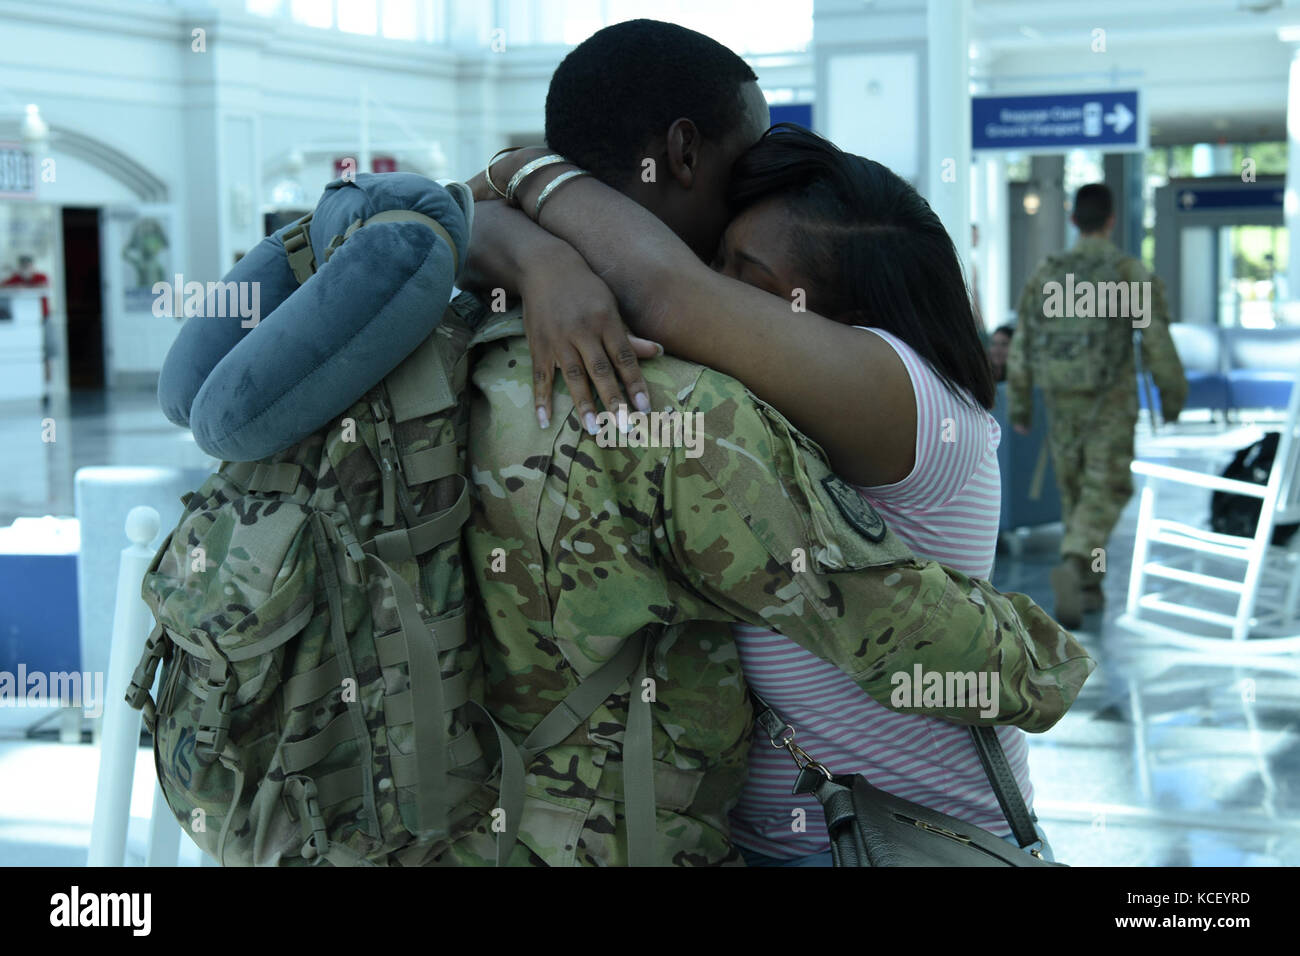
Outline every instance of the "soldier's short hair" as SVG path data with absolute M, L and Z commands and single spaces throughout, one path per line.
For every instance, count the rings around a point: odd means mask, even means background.
M 736 129 L 744 114 L 741 86 L 758 79 L 750 66 L 737 54 L 708 36 L 675 24 L 647 19 L 638 19 L 607 26 L 581 43 L 563 59 L 551 78 L 545 104 L 545 140 L 548 147 L 588 170 L 605 183 L 619 186 L 639 175 L 643 149 L 680 117 L 690 118 L 705 138 L 722 139 Z
M 1076 193 L 1073 206 L 1074 222 L 1082 233 L 1092 233 L 1101 230 L 1113 213 L 1114 201 L 1112 191 L 1103 182 L 1083 185 Z

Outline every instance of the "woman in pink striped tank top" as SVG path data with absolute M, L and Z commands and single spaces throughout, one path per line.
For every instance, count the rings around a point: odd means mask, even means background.
M 794 315 L 806 335 L 837 334 L 837 359 L 815 362 L 816 376 L 791 362 L 784 377 L 755 357 L 748 369 L 727 368 L 823 445 L 837 473 L 854 484 L 896 535 L 918 554 L 980 579 L 991 576 L 1000 511 L 999 428 L 989 413 L 995 390 L 954 247 L 938 218 L 912 187 L 881 165 L 843 152 L 805 130 L 776 128 L 740 159 L 730 188 L 737 207 L 713 268 L 787 299 L 805 289 L 809 315 Z M 895 711 L 868 696 L 843 672 L 769 629 L 736 624 L 735 637 L 749 684 L 796 728 L 800 745 L 838 773 L 857 772 L 882 789 L 1010 838 L 1010 830 L 965 728 L 938 719 Z M 751 865 L 830 865 L 829 843 L 820 806 L 812 795 L 791 795 L 796 773 L 790 756 L 756 733 L 745 792 L 732 814 L 733 834 Z M 1004 725 L 997 731 L 1025 800 L 1032 805 L 1024 732 Z M 818 421 L 813 412 L 830 399 L 839 413 Z

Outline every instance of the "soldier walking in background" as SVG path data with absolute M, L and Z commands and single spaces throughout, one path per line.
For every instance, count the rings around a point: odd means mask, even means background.
M 1133 335 L 1141 332 L 1142 364 L 1154 377 L 1165 423 L 1175 422 L 1188 393 L 1184 372 L 1168 329 L 1170 319 L 1161 280 L 1109 241 L 1115 220 L 1112 192 L 1103 184 L 1089 184 L 1077 190 L 1072 218 L 1081 235 L 1072 250 L 1048 257 L 1027 283 L 1018 306 L 1019 322 L 1011 347 L 1007 368 L 1011 423 L 1017 432 L 1027 435 L 1031 423 L 1033 385 L 1043 388 L 1049 423 L 1049 440 L 1060 494 L 1065 530 L 1060 549 L 1062 561 L 1051 573 L 1058 622 L 1068 628 L 1079 627 L 1082 613 L 1100 610 L 1107 541 L 1133 490 L 1130 472 L 1138 407 Z

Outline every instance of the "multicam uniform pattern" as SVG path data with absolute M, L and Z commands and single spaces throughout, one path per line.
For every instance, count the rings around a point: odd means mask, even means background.
M 491 632 L 482 635 L 488 707 L 513 737 L 522 738 L 560 701 L 634 635 L 650 633 L 658 864 L 670 865 L 742 864 L 726 822 L 744 781 L 752 715 L 730 625 L 737 621 L 773 628 L 847 672 L 868 694 L 888 705 L 892 674 L 919 663 L 928 671 L 998 671 L 1001 707 L 993 721 L 1044 732 L 1062 716 L 1095 665 L 1077 642 L 1025 596 L 999 594 L 986 583 L 914 558 L 861 499 L 829 473 L 822 451 L 737 381 L 701 366 L 666 357 L 643 364 L 654 408 L 703 415 L 702 454 L 694 458 L 682 447 L 603 447 L 580 427 L 567 394 L 557 382 L 552 428 L 539 430 L 533 411 L 532 368 L 518 312 L 490 319 L 474 365 L 468 473 L 477 499 L 467 532 L 469 560 Z M 582 727 L 528 766 L 525 809 L 512 865 L 620 865 L 628 862 L 620 773 L 629 694 L 610 696 Z M 492 864 L 495 834 L 486 814 L 481 825 L 427 861 L 435 865 Z M 973 708 L 920 710 L 963 723 L 983 722 Z
M 1162 281 L 1107 240 L 1091 236 L 1078 241 L 1072 250 L 1049 257 L 1026 284 L 1019 306 L 1019 322 L 1008 357 L 1007 374 L 1011 422 L 1027 426 L 1031 423 L 1033 385 L 1042 386 L 1049 420 L 1049 442 L 1060 493 L 1065 531 L 1060 548 L 1062 556 L 1076 555 L 1091 563 L 1096 549 L 1103 549 L 1133 489 L 1130 472 L 1138 407 L 1134 360 L 1132 299 L 1129 314 L 1085 317 L 1069 314 L 1053 318 L 1045 314 L 1048 283 L 1065 284 L 1070 273 L 1074 289 L 1086 283 L 1150 282 L 1147 304 L 1149 323 L 1142 331 L 1142 365 L 1155 379 L 1165 420 L 1173 421 L 1181 410 L 1187 394 L 1187 381 L 1168 328 L 1170 320 Z

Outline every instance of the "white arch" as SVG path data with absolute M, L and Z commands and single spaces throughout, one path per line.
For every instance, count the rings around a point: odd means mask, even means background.
M 70 128 L 52 125 L 50 129 L 51 146 L 68 155 L 80 159 L 101 170 L 125 186 L 140 200 L 146 202 L 164 203 L 169 201 L 169 190 L 166 182 L 129 155 L 102 141 Z

